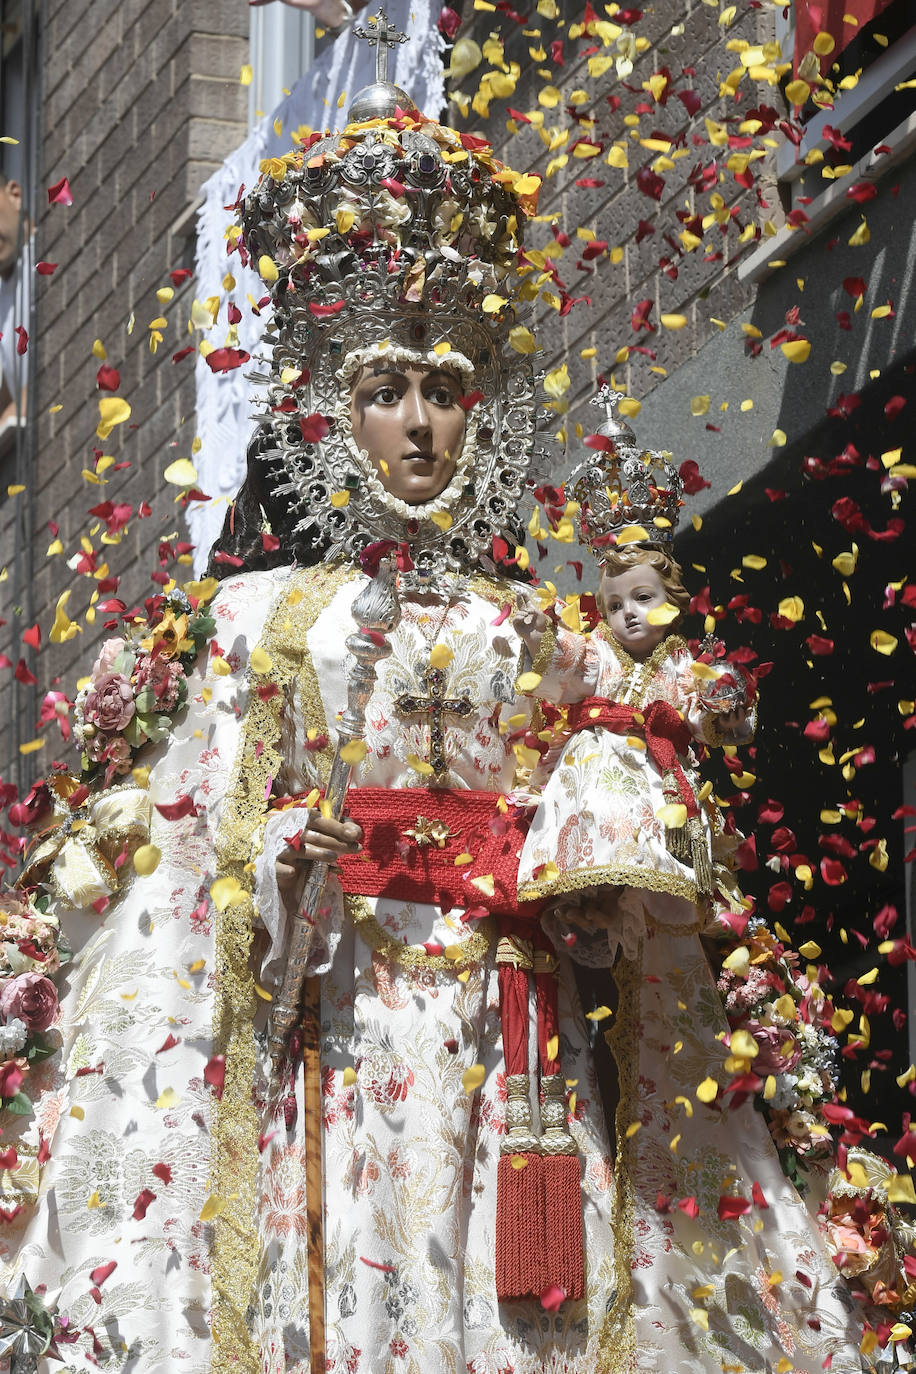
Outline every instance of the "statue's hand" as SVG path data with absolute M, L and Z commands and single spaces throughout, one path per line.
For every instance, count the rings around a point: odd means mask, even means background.
M 542 636 L 547 629 L 550 623 L 548 616 L 541 610 L 526 608 L 520 610 L 513 618 L 513 627 L 525 644 L 532 658 L 536 657 L 539 649 Z
M 276 863 L 277 884 L 288 911 L 298 909 L 305 883 L 307 862 L 323 862 L 334 868 L 339 855 L 358 853 L 361 847 L 364 831 L 353 821 L 321 817 L 319 812 L 312 812 L 299 849 L 288 847 L 279 854 Z

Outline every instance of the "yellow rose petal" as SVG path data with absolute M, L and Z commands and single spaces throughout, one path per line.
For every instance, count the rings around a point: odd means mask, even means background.
M 870 635 L 869 642 L 872 648 L 879 653 L 886 656 L 893 654 L 896 649 L 898 642 L 897 638 L 890 634 L 882 630 L 875 630 Z
M 133 855 L 133 866 L 138 875 L 147 876 L 156 870 L 161 858 L 161 852 L 155 845 L 146 844 L 139 847 Z
M 97 436 L 101 439 L 106 439 L 116 425 L 126 422 L 131 414 L 131 408 L 128 402 L 120 397 L 105 397 L 98 401 L 100 418 L 96 431 Z
M 350 741 L 340 749 L 340 758 L 347 764 L 351 766 L 355 766 L 361 763 L 367 752 L 367 746 L 364 740 L 359 739 L 355 739 Z
M 165 470 L 163 476 L 168 483 L 181 487 L 189 487 L 195 485 L 199 479 L 196 469 L 189 459 L 181 458 L 171 463 Z
M 226 1204 L 224 1200 L 215 1194 L 209 1196 L 205 1201 L 200 1213 L 200 1220 L 206 1222 L 220 1215 L 225 1209 Z
M 484 1066 L 479 1064 L 475 1064 L 464 1071 L 462 1075 L 462 1085 L 466 1094 L 470 1095 L 480 1087 L 484 1081 L 486 1076 L 486 1072 Z
M 780 345 L 782 353 L 790 363 L 797 364 L 805 362 L 811 353 L 811 342 L 807 340 L 793 340 Z
M 252 671 L 257 674 L 265 674 L 270 672 L 273 666 L 273 662 L 269 655 L 260 647 L 256 647 L 252 652 L 249 660 Z
M 430 652 L 429 662 L 431 667 L 437 669 L 444 669 L 452 660 L 454 656 L 452 650 L 448 648 L 445 644 L 436 644 Z
M 215 880 L 209 889 L 210 895 L 218 911 L 223 912 L 230 906 L 242 903 L 248 895 L 246 890 L 235 876 L 228 875 Z

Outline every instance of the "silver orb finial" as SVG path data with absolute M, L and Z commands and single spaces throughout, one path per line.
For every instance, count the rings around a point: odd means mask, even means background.
M 407 41 L 407 34 L 399 32 L 389 21 L 383 8 L 368 19 L 369 28 L 357 27 L 353 30 L 355 36 L 368 42 L 369 46 L 376 48 L 376 78 L 374 82 L 358 91 L 348 109 L 348 122 L 362 122 L 376 118 L 391 118 L 398 108 L 410 113 L 417 112 L 417 107 L 411 96 L 388 80 L 388 50 Z

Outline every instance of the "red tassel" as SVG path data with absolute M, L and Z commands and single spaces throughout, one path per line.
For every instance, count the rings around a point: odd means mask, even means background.
M 564 1290 L 570 1301 L 584 1298 L 584 1245 L 580 1183 L 580 1162 L 577 1155 L 545 1155 L 540 1159 L 544 1199 L 543 1210 L 545 1233 L 542 1251 L 544 1260 L 539 1293 L 554 1285 Z
M 527 1152 L 516 1155 L 503 1155 L 498 1162 L 495 1263 L 497 1296 L 499 1301 L 521 1298 L 539 1297 L 545 1286 L 542 1281 L 542 1251 L 545 1208 L 542 1167 L 545 1162 L 539 1155 Z M 526 1160 L 524 1167 L 514 1167 L 513 1160 Z

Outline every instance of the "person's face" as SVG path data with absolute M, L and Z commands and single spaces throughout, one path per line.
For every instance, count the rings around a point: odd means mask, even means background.
M 12 272 L 16 259 L 22 201 L 21 188 L 17 182 L 10 181 L 0 186 L 0 277 L 7 277 Z
M 633 659 L 640 662 L 645 660 L 666 635 L 668 626 L 651 624 L 647 613 L 666 604 L 667 597 L 659 572 L 650 565 L 640 563 L 622 573 L 612 576 L 607 568 L 602 568 L 598 596 L 599 605 L 615 638 Z
M 416 366 L 387 365 L 380 361 L 363 369 L 354 386 L 351 399 L 352 432 L 358 448 L 365 449 L 385 488 L 394 496 L 415 506 L 432 500 L 442 492 L 453 476 L 465 434 L 466 414 L 461 402 L 463 394 L 461 383 L 453 373 Z

